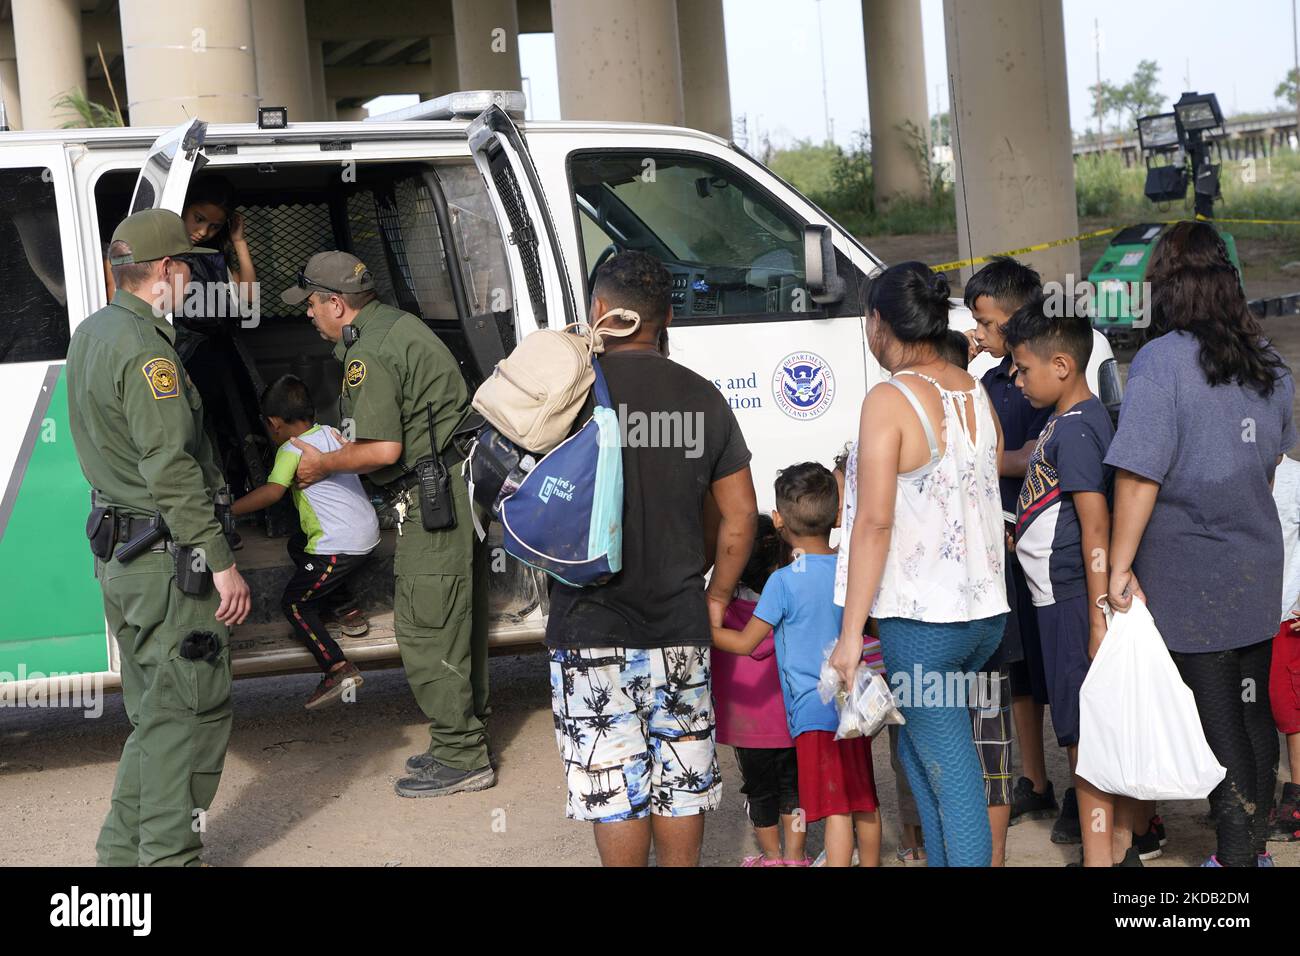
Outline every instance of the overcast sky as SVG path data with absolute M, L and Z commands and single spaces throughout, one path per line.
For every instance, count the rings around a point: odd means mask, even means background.
M 1096 80 L 1095 19 L 1101 28 L 1101 77 L 1116 84 L 1128 80 L 1140 59 L 1153 59 L 1161 66 L 1160 89 L 1173 102 L 1184 88 L 1217 93 L 1225 113 L 1275 109 L 1274 90 L 1294 63 L 1291 0 L 1064 0 L 1067 63 L 1072 127 L 1079 133 L 1092 124 L 1089 88 Z M 834 138 L 844 145 L 869 122 L 860 0 L 724 0 L 732 115 L 748 114 L 750 128 L 765 131 L 775 146 L 799 138 L 824 139 L 827 127 L 822 88 L 823 44 L 826 96 Z M 553 35 L 537 34 L 520 37 L 521 69 L 530 98 L 531 119 L 560 118 Z M 927 93 L 931 113 L 948 108 L 942 0 L 922 0 Z

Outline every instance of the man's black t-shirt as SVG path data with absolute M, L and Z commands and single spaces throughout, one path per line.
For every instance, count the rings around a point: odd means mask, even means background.
M 712 483 L 745 467 L 751 458 L 735 416 L 720 392 L 706 379 L 651 350 L 622 349 L 599 359 L 623 435 L 622 457 L 624 489 L 622 571 L 603 586 L 581 588 L 556 583 L 551 592 L 546 644 L 554 648 L 617 646 L 647 648 L 681 645 L 708 646 L 711 642 L 704 589 L 705 554 L 702 513 L 705 495 Z

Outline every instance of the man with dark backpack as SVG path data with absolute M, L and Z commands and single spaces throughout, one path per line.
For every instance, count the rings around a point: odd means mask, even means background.
M 671 317 L 671 278 L 662 264 L 647 254 L 631 251 L 612 256 L 598 271 L 592 290 L 590 321 L 622 308 L 640 315 L 641 327 L 628 338 L 607 338 L 600 362 L 620 424 L 624 489 L 622 570 L 606 583 L 581 589 L 558 583 L 552 589 L 546 643 L 549 649 L 554 717 L 567 780 L 567 817 L 593 822 L 597 849 L 604 865 L 647 865 L 652 838 L 659 865 L 696 865 L 702 841 L 705 810 L 717 807 L 720 795 L 709 672 L 711 623 L 719 625 L 753 543 L 757 505 L 749 467 L 750 454 L 733 413 L 719 391 L 706 379 L 666 358 L 661 347 Z M 721 515 L 715 555 L 705 555 L 704 503 L 710 491 Z M 706 593 L 704 573 L 712 563 L 713 573 Z

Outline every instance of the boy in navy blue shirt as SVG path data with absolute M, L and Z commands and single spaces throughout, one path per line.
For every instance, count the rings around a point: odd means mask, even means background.
M 1037 621 L 1021 566 L 1010 556 L 1005 562 L 1008 601 L 1011 607 L 1002 644 L 984 668 L 991 672 L 1005 671 L 1019 747 L 1023 774 L 1011 789 L 1009 776 L 1003 794 L 990 789 L 990 819 L 994 842 L 994 861 L 1000 860 L 1005 847 L 1007 826 L 1060 813 L 1052 831 L 1053 843 L 1079 843 L 1075 794 L 1068 788 L 1059 807 L 1047 772 L 1043 742 L 1044 708 L 1048 700 Z M 980 378 L 1004 435 L 1004 451 L 1000 464 L 1000 488 L 1003 512 L 1014 515 L 1028 460 L 1038 436 L 1051 413 L 1049 408 L 1036 409 L 1016 386 L 1016 372 L 1002 331 L 1018 308 L 1042 296 L 1041 278 L 1035 270 L 1009 257 L 998 256 L 974 274 L 964 287 L 964 300 L 976 323 L 972 338 L 978 350 L 1001 360 Z
M 843 609 L 833 602 L 837 553 L 829 544 L 829 535 L 838 518 L 839 492 L 835 477 L 822 464 L 808 462 L 782 469 L 775 482 L 776 510 L 771 514 L 775 525 L 793 552 L 792 562 L 769 576 L 752 617 L 743 631 L 713 627 L 713 647 L 737 654 L 750 654 L 770 632 L 774 632 L 777 664 L 790 734 L 795 740 L 800 806 L 808 823 L 825 818 L 826 866 L 851 866 L 855 830 L 861 866 L 880 866 L 881 827 L 868 737 L 834 740 L 839 721 L 835 705 L 822 702 L 816 689 L 826 648 L 838 639 Z
M 1106 634 L 1106 619 L 1097 601 L 1107 594 L 1113 469 L 1103 463 L 1114 432 L 1108 411 L 1089 390 L 1085 374 L 1092 347 L 1092 328 L 1087 317 L 1048 317 L 1040 299 L 1017 310 L 1003 332 L 1016 364 L 1016 383 L 1033 406 L 1054 412 L 1042 430 L 1028 464 L 1016 511 L 1015 547 L 1037 613 L 1053 723 L 1059 744 L 1066 748 L 1072 774 L 1076 766 L 1079 735 L 1079 693 L 1090 663 Z M 1131 847 L 1133 801 L 1100 792 L 1085 779 L 1074 775 L 1085 866 L 1141 865 L 1136 848 Z

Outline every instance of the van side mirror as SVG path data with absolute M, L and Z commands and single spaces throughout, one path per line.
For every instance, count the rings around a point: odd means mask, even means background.
M 830 226 L 814 224 L 804 227 L 804 252 L 806 285 L 813 302 L 819 305 L 829 305 L 841 301 L 844 295 L 844 284 L 837 270 Z

